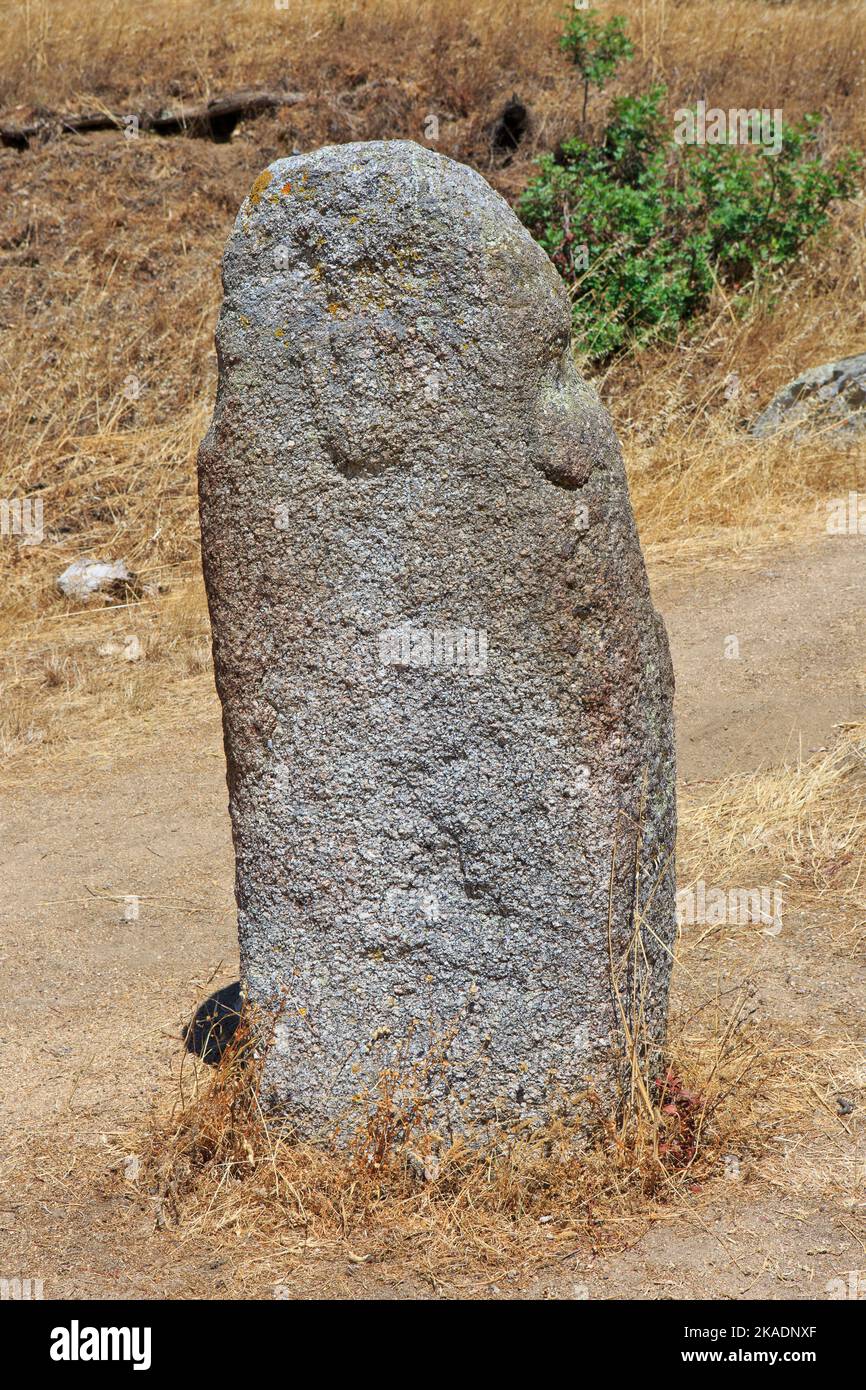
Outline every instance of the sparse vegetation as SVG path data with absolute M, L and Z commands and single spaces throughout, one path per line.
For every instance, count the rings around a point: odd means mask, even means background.
M 773 150 L 734 144 L 675 145 L 666 109 L 667 88 L 659 82 L 642 94 L 617 96 L 597 142 L 575 136 L 539 160 L 539 171 L 518 201 L 519 213 L 550 255 L 570 287 L 576 338 L 588 360 L 605 360 L 618 351 L 676 337 L 682 326 L 706 309 L 717 286 L 730 293 L 733 308 L 741 313 L 756 290 L 773 286 L 811 237 L 827 225 L 831 203 L 854 196 L 861 167 L 857 154 L 849 149 L 831 163 L 822 154 L 820 116 L 808 114 L 799 126 L 781 125 Z M 584 124 L 588 91 L 594 84 L 602 90 L 622 59 L 632 55 L 621 18 L 601 27 L 591 11 L 571 18 L 561 41 L 583 76 Z
M 657 1210 L 695 1195 L 703 1182 L 718 1176 L 722 1154 L 729 1149 L 756 1158 L 770 1137 L 755 1125 L 753 1111 L 766 1084 L 747 987 L 732 999 L 714 1001 L 692 1013 L 687 1054 L 663 1076 L 653 1078 L 651 1108 L 636 1095 L 617 1117 L 608 1113 L 589 1090 L 579 1117 L 555 1120 L 542 1129 L 527 1123 L 491 1144 L 482 1134 L 451 1141 L 431 1132 L 425 1121 L 425 1080 L 428 1068 L 447 1069 L 447 1044 L 405 1070 L 383 1072 L 363 1124 L 339 1146 L 296 1142 L 287 1128 L 266 1118 L 258 1101 L 259 1063 L 249 1060 L 248 1035 L 255 1025 L 247 1018 L 238 1041 L 203 1087 L 183 1096 L 171 1117 L 158 1123 L 147 1138 L 137 1189 L 153 1207 L 158 1225 L 181 1223 L 192 1231 L 255 1230 L 258 1241 L 324 1240 L 362 1260 L 410 1260 L 413 1272 L 449 1278 L 458 1259 L 463 1276 L 478 1281 L 501 1269 L 528 1271 L 562 1253 L 620 1243 L 633 1220 L 650 1221 Z
M 634 55 L 634 48 L 626 32 L 626 19 L 616 14 L 604 24 L 599 21 L 595 10 L 576 11 L 569 16 L 560 39 L 560 46 L 577 70 L 582 84 L 583 96 L 581 115 L 581 128 L 585 127 L 590 90 L 594 85 L 601 92 L 615 74 L 620 63 Z

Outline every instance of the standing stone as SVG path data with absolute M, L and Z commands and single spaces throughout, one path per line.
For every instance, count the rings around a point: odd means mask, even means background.
M 568 296 L 547 257 L 480 174 L 407 141 L 337 146 L 279 161 L 258 177 L 242 207 L 224 257 L 217 408 L 199 457 L 204 562 L 224 727 L 235 848 L 242 981 L 250 1002 L 277 1015 L 262 1082 L 266 1105 L 289 1112 L 302 1134 L 350 1133 L 374 1105 L 377 1077 L 389 1067 L 425 1092 L 429 1122 L 441 1135 L 551 1114 L 593 1084 L 610 1096 L 622 1074 L 622 1008 L 649 1054 L 663 1042 L 674 930 L 672 672 L 664 626 L 653 610 L 617 443 L 607 413 L 576 371 L 570 354 Z

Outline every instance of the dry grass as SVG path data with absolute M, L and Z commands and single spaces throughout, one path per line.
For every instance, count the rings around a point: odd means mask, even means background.
M 863 1158 L 858 1129 L 837 1109 L 839 1096 L 861 1105 L 866 1089 L 866 1050 L 855 1023 L 861 1001 L 862 965 L 866 944 L 863 884 L 866 867 L 866 724 L 842 726 L 833 745 L 808 759 L 726 779 L 680 799 L 679 881 L 686 891 L 699 881 L 724 888 L 766 885 L 782 894 L 779 923 L 696 922 L 681 929 L 679 989 L 688 997 L 712 970 L 723 981 L 732 949 L 739 951 L 760 1007 L 774 1022 L 754 1020 L 764 1036 L 760 1063 L 770 1081 L 756 1122 L 770 1131 L 777 1158 L 761 1162 L 761 1178 L 787 1194 L 830 1194 L 856 1212 L 862 1211 Z M 809 984 L 815 978 L 823 983 L 817 996 Z
M 773 306 L 757 301 L 745 317 L 737 317 L 722 298 L 701 330 L 671 349 L 657 349 L 616 364 L 601 385 L 623 437 L 634 505 L 644 546 L 653 561 L 686 565 L 728 563 L 789 543 L 817 540 L 826 533 L 826 500 L 866 487 L 866 456 L 861 444 L 843 450 L 816 432 L 806 445 L 787 437 L 753 440 L 743 429 L 780 386 L 809 366 L 860 351 L 866 338 L 866 316 L 861 309 L 866 291 L 866 202 L 839 215 L 830 238 L 812 248 Z
M 171 1118 L 146 1137 L 139 1191 L 150 1195 L 157 1224 L 179 1224 L 187 1235 L 253 1236 L 260 1256 L 268 1250 L 301 1255 L 311 1244 L 355 1260 L 398 1261 L 405 1272 L 432 1280 L 487 1276 L 501 1268 L 526 1270 L 558 1258 L 624 1242 L 663 1208 L 700 1192 L 703 1181 L 721 1175 L 725 1153 L 738 1152 L 746 1163 L 760 1152 L 754 1119 L 762 1088 L 758 1040 L 749 1028 L 746 994 L 692 1016 L 689 1050 L 654 1087 L 652 1112 L 638 1104 L 614 1119 L 590 1092 L 582 1098 L 581 1119 L 559 1119 L 541 1128 L 528 1124 L 488 1141 L 445 1142 L 426 1127 L 419 1069 L 383 1073 L 364 1120 L 345 1149 L 296 1141 L 259 1107 L 257 1066 L 229 1053 L 203 1089 L 183 1098 Z M 429 1059 L 432 1067 L 448 1066 L 443 1054 Z
M 175 93 L 190 98 L 245 84 L 272 85 L 285 78 L 293 89 L 325 91 L 375 81 L 414 85 L 439 97 L 444 113 L 457 124 L 518 80 L 539 105 L 547 145 L 561 137 L 574 110 L 562 110 L 563 80 L 555 48 L 564 7 L 560 0 L 387 0 L 312 0 L 278 9 L 273 0 L 214 0 L 205 7 L 196 0 L 155 0 L 132 11 L 118 0 L 94 6 L 83 0 L 3 0 L 9 32 L 0 67 L 0 106 L 41 103 L 48 106 Z M 860 0 L 791 0 L 787 3 L 731 0 L 709 7 L 700 0 L 598 0 L 601 14 L 626 13 L 637 51 L 633 72 L 638 79 L 664 77 L 681 103 L 709 93 L 719 106 L 784 105 L 794 117 L 807 110 L 827 108 L 844 135 L 866 145 L 866 113 L 862 102 L 864 15 Z M 560 89 L 545 103 L 540 89 L 559 78 Z M 389 106 L 387 90 L 380 92 L 380 105 Z
M 258 1106 L 258 1066 L 241 1043 L 208 1075 L 187 1059 L 172 1113 L 122 1142 L 145 1160 L 134 1184 L 160 1224 L 176 1226 L 184 1237 L 255 1250 L 256 1278 L 274 1277 L 315 1254 L 400 1270 L 401 1277 L 473 1292 L 494 1277 L 522 1274 L 625 1245 L 654 1221 L 682 1221 L 708 1232 L 702 1213 L 721 1197 L 725 1179 L 788 1194 L 833 1194 L 854 1209 L 859 1203 L 856 1141 L 834 1102 L 839 1094 L 860 1098 L 866 1089 L 863 1041 L 832 1038 L 809 1022 L 779 1016 L 771 1029 L 759 1014 L 768 954 L 781 948 L 755 924 L 738 932 L 752 939 L 731 976 L 712 953 L 731 945 L 737 929 L 710 932 L 699 924 L 684 929 L 677 953 L 675 1008 L 669 1039 L 670 1068 L 645 1105 L 638 1087 L 613 1116 L 588 1089 L 575 1113 L 539 1129 L 528 1124 L 490 1142 L 446 1142 L 429 1130 L 421 1098 L 428 1086 L 417 1065 L 384 1073 L 349 1144 L 342 1149 L 296 1141 Z M 684 807 L 681 852 L 689 872 L 717 883 L 783 882 L 790 911 L 827 906 L 836 925 L 855 920 L 863 868 L 866 725 L 844 731 L 835 749 L 794 767 L 716 784 L 702 803 Z M 838 932 L 833 948 L 847 958 L 864 944 L 861 931 Z M 430 1067 L 447 1067 L 447 1046 L 427 1059 Z
M 850 953 L 866 944 L 866 917 L 862 916 L 866 875 L 866 724 L 844 729 L 834 747 L 809 759 L 727 779 L 713 785 L 708 795 L 687 805 L 684 812 L 688 829 L 680 861 L 680 881 L 687 886 L 699 879 L 716 884 L 769 884 L 776 881 L 786 897 L 795 892 L 799 905 L 809 908 L 829 899 L 839 919 L 850 925 L 843 938 Z
M 375 77 L 407 83 L 420 80 L 449 90 L 454 104 L 478 106 L 478 94 L 508 71 L 550 70 L 550 39 L 557 31 L 557 6 L 549 0 L 474 0 L 469 6 L 458 0 L 422 0 L 410 6 L 399 0 L 318 0 L 278 9 L 273 0 L 217 0 L 205 7 L 193 0 L 158 1 L 132 13 L 118 0 L 94 7 L 81 0 L 58 5 L 15 1 L 3 7 L 21 17 L 2 65 L 0 103 L 39 101 L 54 106 L 90 96 L 146 96 L 171 90 L 189 96 L 208 96 L 218 88 L 274 84 L 285 78 L 294 90 L 327 89 L 336 73 L 344 72 L 351 87 Z

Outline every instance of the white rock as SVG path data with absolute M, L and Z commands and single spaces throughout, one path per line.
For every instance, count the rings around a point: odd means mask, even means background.
M 97 649 L 100 656 L 107 657 L 119 657 L 128 662 L 138 661 L 144 653 L 140 639 L 134 635 L 129 635 L 121 641 L 109 641 L 103 644 Z
M 124 561 L 103 561 L 80 559 L 70 564 L 57 581 L 58 588 L 66 597 L 82 601 L 87 601 L 99 595 L 125 596 L 130 586 L 134 584 L 134 577 L 128 569 Z

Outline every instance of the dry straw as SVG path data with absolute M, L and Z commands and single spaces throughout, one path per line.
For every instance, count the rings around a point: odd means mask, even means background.
M 706 1201 L 732 1176 L 771 1187 L 846 1192 L 856 1187 L 856 1144 L 833 1104 L 836 1094 L 859 1095 L 864 1081 L 863 1047 L 793 1024 L 768 1030 L 756 1017 L 763 974 L 776 943 L 760 922 L 738 926 L 742 966 L 728 983 L 706 970 L 714 934 L 699 923 L 684 929 L 677 949 L 675 1006 L 664 1062 L 652 1068 L 644 1030 L 642 925 L 638 922 L 624 955 L 611 951 L 612 983 L 621 1011 L 625 1079 L 618 1105 L 604 1105 L 591 1085 L 545 1124 L 516 1125 L 494 1137 L 471 1131 L 452 1141 L 430 1129 L 425 1100 L 433 1076 L 448 1075 L 448 1037 L 411 1064 L 407 1056 L 383 1073 L 336 1145 L 329 1134 L 316 1144 L 294 1140 L 290 1128 L 264 1113 L 259 1100 L 261 1053 L 250 1045 L 263 1026 L 246 1015 L 235 1043 L 211 1074 L 187 1060 L 172 1113 L 156 1118 L 147 1134 L 126 1141 L 147 1157 L 137 1185 L 159 1224 L 175 1224 L 182 1233 L 222 1240 L 254 1237 L 259 1265 L 289 1247 L 299 1256 L 310 1246 L 336 1257 L 372 1261 L 437 1281 L 482 1281 L 498 1270 L 523 1271 L 627 1242 L 651 1221 L 676 1220 L 703 1226 Z M 717 783 L 703 801 L 685 806 L 681 855 L 686 876 L 712 873 L 715 883 L 768 881 L 784 885 L 788 913 L 825 903 L 834 912 L 828 950 L 846 960 L 862 951 L 866 924 L 858 914 L 865 847 L 866 725 L 843 729 L 836 749 L 792 766 Z

